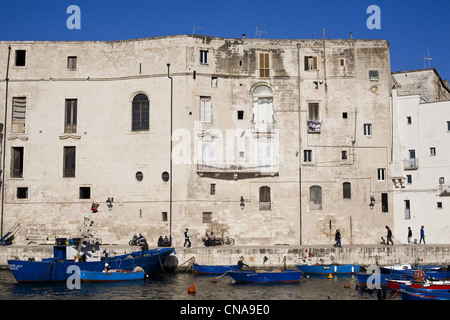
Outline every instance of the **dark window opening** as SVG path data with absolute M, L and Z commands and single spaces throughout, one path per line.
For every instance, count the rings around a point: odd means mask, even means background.
M 347 182 L 346 182 L 344 183 L 343 184 L 343 198 L 346 199 L 351 199 L 351 183 Z
M 15 66 L 25 66 L 26 64 L 26 50 L 16 50 L 16 55 Z
M 381 194 L 382 198 L 381 196 L 382 200 L 381 198 L 382 204 L 381 202 L 382 206 L 382 212 L 388 212 L 388 195 L 387 193 L 383 193 Z
M 215 195 L 216 188 L 216 184 L 211 184 L 210 187 L 210 195 Z
M 28 187 L 21 187 L 17 188 L 17 195 L 16 193 L 17 199 L 28 199 Z
M 65 133 L 76 133 L 77 131 L 77 99 L 66 99 L 65 104 Z
M 79 190 L 79 198 L 82 199 L 90 199 L 91 195 L 91 191 L 90 187 L 80 187 Z
M 148 97 L 144 94 L 139 94 L 134 97 L 132 104 L 132 131 L 140 131 L 149 130 L 149 101 Z
M 66 177 L 75 177 L 75 169 L 76 151 L 76 147 L 64 147 L 64 165 L 63 176 Z
M 67 62 L 67 69 L 74 70 L 78 69 L 77 68 L 77 57 L 75 56 L 69 56 Z
M 238 119 L 238 120 L 242 120 L 244 117 L 244 111 L 237 111 Z
M 24 148 L 22 147 L 13 147 L 12 149 L 11 164 L 11 178 L 23 178 L 23 174 L 24 154 Z

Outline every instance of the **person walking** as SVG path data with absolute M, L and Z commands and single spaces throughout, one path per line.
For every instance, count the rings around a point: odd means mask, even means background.
M 420 233 L 420 238 L 419 245 L 422 241 L 423 239 L 424 244 L 426 244 L 425 239 L 424 230 L 424 226 L 421 226 Z
M 336 243 L 333 245 L 336 247 L 341 247 L 341 238 L 340 229 L 338 229 L 336 230 L 335 239 Z
M 189 237 L 188 228 L 186 228 L 184 233 L 185 239 L 184 246 L 185 248 L 187 243 L 188 244 L 188 248 L 191 248 L 191 243 Z
M 388 226 L 386 226 L 387 232 L 387 240 L 386 245 L 389 245 L 389 241 L 390 243 L 391 241 L 392 245 L 394 244 L 392 240 L 392 232 Z
M 410 227 L 408 227 L 408 234 L 407 236 L 408 244 L 412 244 L 412 240 L 411 242 L 412 236 L 412 231 Z

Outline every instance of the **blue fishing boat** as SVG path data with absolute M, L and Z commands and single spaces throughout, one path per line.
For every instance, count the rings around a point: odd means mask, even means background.
M 237 265 L 200 265 L 194 262 L 193 265 L 194 270 L 195 274 L 212 275 L 223 274 L 228 271 L 236 271 L 240 270 L 240 266 L 236 264 Z
M 230 271 L 226 274 L 231 277 L 234 281 L 239 282 L 265 283 L 275 282 L 284 283 L 299 282 L 302 274 L 302 272 L 298 270 L 288 270 L 282 271 L 278 270 L 266 271 L 239 271 Z
M 319 264 L 315 265 L 297 265 L 296 267 L 301 271 L 306 274 L 321 274 L 325 275 L 332 274 L 353 274 L 359 272 L 361 266 L 357 265 L 349 264 L 340 265 L 336 264 L 326 265 Z
M 99 272 L 97 271 L 78 271 L 78 273 L 82 282 L 94 283 L 113 282 L 126 281 L 130 281 L 143 280 L 145 276 L 145 272 L 139 267 L 139 271 L 112 270 Z
M 445 290 L 435 289 L 413 288 L 401 284 L 399 290 L 402 296 L 402 300 L 450 300 L 450 290 L 446 289 Z
M 66 281 L 73 273 L 73 269 L 68 267 L 75 266 L 82 271 L 93 271 L 100 272 L 105 268 L 105 263 L 109 263 L 110 268 L 132 271 L 139 266 L 148 274 L 161 272 L 165 261 L 175 249 L 171 248 L 161 248 L 149 250 L 142 250 L 112 257 L 101 255 L 100 246 L 97 242 L 97 244 L 89 244 L 82 246 L 81 250 L 75 246 L 63 245 L 54 245 L 53 257 L 49 258 L 45 258 L 41 261 L 27 260 L 8 260 L 9 267 L 18 282 L 57 282 Z
M 420 266 L 412 266 L 409 264 L 396 264 L 398 265 L 390 266 L 380 267 L 380 273 L 390 276 L 401 276 L 407 278 L 413 278 L 417 280 L 422 280 L 431 279 L 440 280 L 450 278 L 450 271 L 441 266 L 437 265 L 432 265 L 428 266 L 424 265 Z

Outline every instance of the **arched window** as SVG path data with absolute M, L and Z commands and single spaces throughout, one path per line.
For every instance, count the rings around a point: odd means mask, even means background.
M 260 210 L 270 210 L 271 208 L 271 202 L 270 187 L 266 186 L 262 186 L 259 190 L 259 202 Z
M 347 182 L 344 182 L 343 185 L 343 198 L 346 199 L 351 199 L 351 183 Z
M 322 209 L 322 187 L 315 185 L 310 187 L 310 209 L 314 210 L 318 210 Z
M 273 105 L 273 93 L 272 89 L 268 86 L 264 85 L 258 85 L 253 91 L 253 119 L 254 127 L 255 131 L 260 132 L 265 132 L 272 131 L 273 127 L 274 120 Z
M 132 104 L 132 131 L 149 131 L 149 101 L 148 97 L 144 94 L 139 94 L 134 97 Z

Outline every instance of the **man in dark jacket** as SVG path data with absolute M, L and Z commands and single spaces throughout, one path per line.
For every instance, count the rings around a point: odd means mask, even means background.
M 392 245 L 394 244 L 392 240 L 392 233 L 389 227 L 387 226 L 386 225 L 387 233 L 387 240 L 386 245 L 389 245 L 389 242 L 393 243 L 392 244 Z
M 336 243 L 333 245 L 336 247 L 341 247 L 341 238 L 340 229 L 338 229 L 336 230 L 335 239 Z

